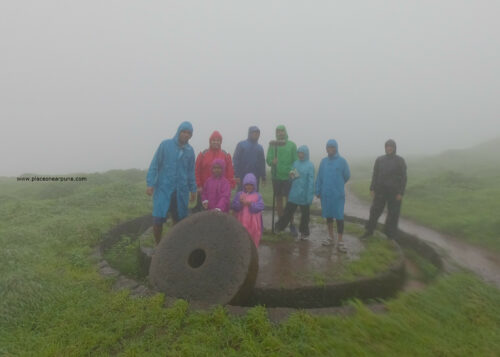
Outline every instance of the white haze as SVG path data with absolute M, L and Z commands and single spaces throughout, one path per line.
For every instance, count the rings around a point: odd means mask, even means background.
M 181 121 L 190 120 L 195 128 L 191 143 L 197 152 L 206 148 L 211 131 L 219 130 L 224 137 L 223 148 L 232 153 L 237 142 L 246 138 L 248 126 L 257 125 L 261 130 L 261 142 L 266 148 L 277 124 L 287 125 L 290 139 L 299 145 L 307 144 L 315 158 L 324 155 L 324 145 L 329 138 L 337 138 L 341 155 L 350 158 L 381 155 L 386 138 L 396 139 L 401 155 L 432 154 L 446 149 L 468 147 L 500 135 L 500 20 L 500 2 L 494 1 L 267 1 L 7 1 L 0 2 L 0 175 L 15 176 L 26 172 L 51 174 L 148 167 L 153 154 L 161 140 L 172 137 Z

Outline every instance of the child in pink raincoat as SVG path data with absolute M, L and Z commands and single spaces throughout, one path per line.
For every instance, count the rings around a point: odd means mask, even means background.
M 258 248 L 262 233 L 262 212 L 264 209 L 264 203 L 261 195 L 256 190 L 257 184 L 257 180 L 254 174 L 248 173 L 243 180 L 243 191 L 238 192 L 233 199 L 232 204 L 232 208 L 236 215 L 236 217 L 247 230 L 256 246 Z
M 229 180 L 223 176 L 223 172 L 225 172 L 225 161 L 220 159 L 215 159 L 212 163 L 212 175 L 205 181 L 201 195 L 202 204 L 205 209 L 212 210 L 216 210 L 224 212 L 229 212 L 231 189 L 231 184 Z

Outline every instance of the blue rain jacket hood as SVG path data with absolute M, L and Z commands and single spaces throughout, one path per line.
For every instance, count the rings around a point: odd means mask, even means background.
M 249 126 L 248 133 L 248 140 L 252 142 L 258 142 L 258 139 L 257 141 L 251 140 L 251 133 L 255 132 L 259 132 L 260 134 L 260 129 L 256 126 L 251 126 L 250 128 Z
M 329 218 L 344 219 L 345 193 L 345 183 L 350 179 L 350 170 L 346 160 L 339 155 L 337 142 L 333 139 L 327 141 L 326 147 L 332 146 L 337 149 L 337 153 L 331 158 L 328 156 L 321 161 L 316 181 L 316 195 L 320 196 L 322 211 L 322 216 L 325 218 Z
M 180 124 L 174 137 L 173 138 L 178 144 L 178 141 L 179 135 L 181 131 L 191 131 L 189 132 L 193 133 L 193 127 L 191 123 L 187 121 L 185 121 Z
M 299 176 L 293 180 L 288 199 L 291 202 L 300 205 L 309 205 L 312 203 L 314 195 L 314 175 L 315 171 L 313 163 L 309 161 L 309 151 L 308 147 L 304 145 L 297 148 L 297 153 L 302 152 L 304 153 L 304 160 L 299 159 L 294 162 L 292 168 L 298 172 Z
M 332 159 L 339 156 L 339 152 L 338 145 L 337 141 L 334 139 L 330 139 L 327 141 L 326 148 L 331 147 L 335 147 L 336 149 L 336 153 L 332 158 Z
M 178 140 L 181 131 L 186 130 L 193 132 L 192 124 L 188 122 L 182 122 L 178 128 L 175 136 L 171 139 L 164 140 L 159 146 L 155 153 L 149 168 L 146 179 L 148 187 L 154 187 L 153 200 L 153 217 L 166 217 L 169 210 L 172 193 L 176 191 L 179 218 L 181 219 L 187 216 L 188 210 L 189 192 L 196 192 L 196 187 L 194 170 L 195 158 L 194 150 L 189 143 L 180 146 Z

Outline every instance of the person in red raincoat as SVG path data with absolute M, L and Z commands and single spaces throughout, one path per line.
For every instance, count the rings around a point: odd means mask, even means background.
M 222 140 L 222 136 L 218 131 L 214 131 L 209 138 L 209 148 L 199 153 L 196 159 L 195 166 L 195 172 L 198 197 L 198 203 L 193 211 L 197 212 L 202 210 L 201 195 L 204 185 L 207 180 L 212 174 L 212 164 L 216 158 L 225 161 L 225 167 L 223 175 L 231 184 L 231 188 L 235 188 L 234 172 L 232 159 L 230 154 L 221 149 Z

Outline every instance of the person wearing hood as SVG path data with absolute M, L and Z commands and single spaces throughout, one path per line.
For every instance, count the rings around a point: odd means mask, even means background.
M 196 192 L 196 185 L 194 169 L 195 160 L 194 151 L 188 141 L 192 137 L 193 129 L 191 122 L 184 122 L 180 124 L 174 137 L 161 142 L 152 159 L 146 178 L 147 186 L 146 192 L 149 196 L 153 196 L 153 216 L 154 220 L 153 231 L 156 243 L 160 243 L 163 224 L 165 221 L 169 212 L 174 224 L 186 217 L 188 213 L 188 201 L 194 201 Z
M 195 172 L 198 195 L 198 201 L 197 205 L 192 211 L 200 211 L 202 207 L 201 200 L 202 191 L 205 183 L 212 175 L 212 165 L 215 159 L 219 159 L 223 160 L 225 164 L 225 168 L 222 174 L 230 183 L 231 188 L 235 188 L 233 164 L 231 155 L 225 151 L 221 149 L 222 140 L 222 136 L 218 131 L 214 131 L 209 138 L 209 148 L 199 153 L 196 159 L 195 166 Z
M 321 199 L 322 217 L 326 218 L 329 237 L 323 243 L 323 245 L 334 245 L 333 219 L 336 219 L 338 237 L 337 248 L 339 252 L 345 253 L 346 250 L 343 244 L 344 217 L 345 195 L 345 183 L 350 179 L 350 170 L 347 161 L 339 155 L 338 144 L 334 139 L 329 139 L 326 145 L 327 157 L 322 159 L 320 164 L 316 181 L 316 196 Z
M 407 180 L 407 169 L 405 161 L 402 157 L 396 154 L 396 142 L 390 138 L 385 144 L 385 154 L 377 158 L 374 165 L 372 178 L 370 188 L 370 193 L 373 199 L 370 211 L 369 219 L 366 225 L 366 231 L 362 237 L 365 238 L 372 235 L 378 220 L 383 211 L 386 204 L 388 211 L 385 224 L 385 233 L 389 238 L 393 238 L 397 232 L 398 223 L 403 195 L 405 191 Z
M 281 231 L 288 225 L 298 205 L 301 211 L 301 219 L 299 229 L 302 240 L 306 240 L 310 233 L 309 228 L 310 210 L 310 206 L 313 200 L 314 194 L 314 167 L 313 163 L 309 161 L 309 151 L 308 147 L 304 145 L 299 147 L 297 151 L 298 159 L 293 164 L 292 169 L 289 174 L 292 181 L 291 187 L 287 203 L 285 207 L 283 216 L 281 216 L 275 226 L 276 231 Z
M 279 218 L 283 215 L 283 198 L 287 198 L 291 187 L 291 181 L 289 178 L 289 172 L 291 171 L 293 163 L 297 160 L 297 149 L 296 145 L 293 141 L 289 140 L 286 128 L 283 124 L 276 127 L 276 139 L 270 142 L 266 157 L 267 164 L 271 167 L 273 187 L 273 195 L 275 195 L 276 201 L 276 209 Z M 290 224 L 290 229 L 293 235 L 297 237 L 297 231 L 293 223 L 293 215 Z
M 263 230 L 262 221 L 262 212 L 264 209 L 264 203 L 261 195 L 256 190 L 257 180 L 254 174 L 248 173 L 243 180 L 243 190 L 238 192 L 233 199 L 231 207 L 235 213 L 235 215 L 238 220 L 247 230 L 252 240 L 258 249 Z
M 262 146 L 258 142 L 260 135 L 260 129 L 255 126 L 251 126 L 248 130 L 248 139 L 239 142 L 236 147 L 233 158 L 235 181 L 238 185 L 238 191 L 242 190 L 241 180 L 249 173 L 253 173 L 256 178 L 256 190 L 259 191 L 259 184 L 261 180 L 264 184 L 266 177 L 265 162 L 264 151 Z
M 202 204 L 205 209 L 221 211 L 226 213 L 229 212 L 231 189 L 231 185 L 228 179 L 223 174 L 225 171 L 225 161 L 221 159 L 215 159 L 212 164 L 212 176 L 205 181 L 201 195 Z

